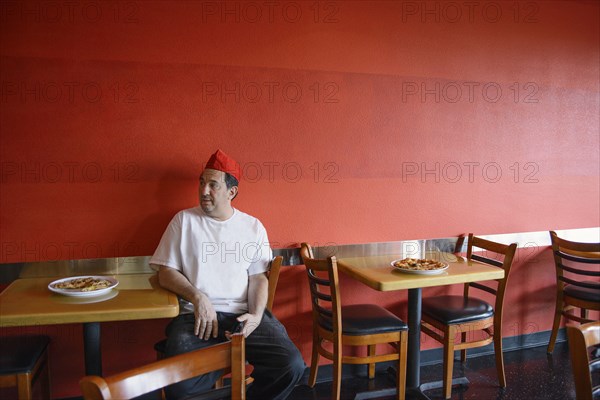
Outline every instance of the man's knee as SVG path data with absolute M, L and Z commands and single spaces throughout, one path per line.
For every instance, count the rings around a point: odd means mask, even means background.
M 294 380 L 297 382 L 300 380 L 303 375 L 306 368 L 306 365 L 299 351 L 296 348 L 296 351 L 292 352 L 289 362 L 288 366 L 290 375 L 292 375 Z
M 199 339 L 193 335 L 183 334 L 174 335 L 167 338 L 166 347 L 166 355 L 171 356 L 181 354 L 189 352 L 198 348 L 198 343 Z

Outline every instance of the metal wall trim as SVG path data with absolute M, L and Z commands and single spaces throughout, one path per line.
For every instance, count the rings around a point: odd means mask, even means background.
M 331 256 L 341 257 L 354 257 L 380 255 L 396 255 L 400 257 L 408 253 L 417 254 L 430 251 L 455 252 L 465 252 L 467 245 L 466 237 L 460 248 L 456 248 L 459 237 L 447 237 L 449 238 L 421 239 L 404 241 L 343 245 L 338 245 L 334 243 L 330 243 L 325 246 L 315 246 L 313 250 L 316 258 L 323 258 Z M 506 244 L 517 243 L 518 248 L 530 248 L 551 246 L 549 231 L 530 232 L 486 235 L 476 235 L 482 238 Z M 600 227 L 579 229 L 561 230 L 556 231 L 559 236 L 574 241 L 600 243 Z M 288 248 L 285 253 L 277 254 L 278 250 L 274 250 L 277 256 L 285 254 L 288 258 L 284 257 L 284 263 L 289 260 L 289 265 L 297 265 L 302 264 L 298 248 L 291 255 Z
M 9 283 L 18 278 L 39 277 L 57 277 L 93 274 L 94 275 L 110 275 L 144 273 L 154 272 L 149 266 L 150 256 L 68 260 L 5 264 L 0 265 L 0 283 Z M 466 240 L 459 249 L 455 249 L 459 237 L 449 237 L 447 238 L 421 239 L 404 241 L 338 245 L 334 243 L 314 247 L 315 257 L 322 258 L 334 255 L 338 258 L 377 255 L 396 255 L 400 257 L 405 254 L 410 253 L 415 255 L 422 251 L 436 250 L 445 252 L 466 251 Z M 550 245 L 550 237 L 548 231 L 486 235 L 477 235 L 490 240 L 507 244 L 516 242 L 519 248 L 545 247 Z M 556 231 L 559 236 L 574 241 L 600 243 L 600 227 L 560 230 Z M 282 248 L 273 250 L 274 255 L 283 257 L 283 265 L 287 266 L 302 265 L 299 248 Z

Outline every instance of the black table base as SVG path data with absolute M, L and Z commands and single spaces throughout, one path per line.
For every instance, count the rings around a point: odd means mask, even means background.
M 102 362 L 101 353 L 100 326 L 100 322 L 83 323 L 84 358 L 85 356 L 85 371 L 86 375 L 93 375 L 102 376 Z
M 407 366 L 407 397 L 411 399 L 430 399 L 424 392 L 430 390 L 441 388 L 443 385 L 443 380 L 420 384 L 420 345 L 421 323 L 422 288 L 415 288 L 408 291 L 408 324 L 409 328 L 408 337 Z M 355 400 L 362 400 L 390 396 L 395 396 L 397 392 L 397 388 L 389 388 L 380 390 L 359 393 L 355 396 Z M 465 376 L 451 380 L 453 385 L 468 385 L 469 381 Z
M 418 387 L 407 387 L 406 392 L 406 397 L 409 399 L 417 399 L 430 400 L 430 398 L 423 392 L 431 390 L 438 389 L 443 387 L 443 381 L 441 380 L 423 384 Z M 388 388 L 355 394 L 354 400 L 363 400 L 396 396 L 397 392 L 397 388 Z M 470 381 L 465 377 L 460 377 L 452 379 L 452 385 L 468 385 Z

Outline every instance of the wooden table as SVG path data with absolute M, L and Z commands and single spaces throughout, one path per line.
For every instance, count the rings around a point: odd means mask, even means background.
M 178 315 L 179 309 L 176 295 L 159 287 L 154 274 L 131 274 L 129 275 L 113 275 L 119 282 L 118 286 L 106 294 L 95 297 L 78 298 L 65 296 L 51 292 L 46 286 L 57 278 L 45 277 L 18 279 L 11 283 L 0 295 L 0 327 L 7 327 L 83 323 L 85 370 L 87 375 L 102 375 L 100 339 L 100 323 L 108 321 L 138 320 L 173 317 Z
M 395 255 L 356 257 L 342 258 L 338 259 L 338 270 L 379 291 L 408 290 L 408 318 L 409 332 L 407 362 L 407 394 L 422 398 L 429 398 L 422 392 L 433 388 L 438 385 L 422 385 L 420 381 L 420 345 L 422 288 L 486 280 L 499 279 L 504 278 L 504 270 L 494 267 L 475 262 L 466 263 L 466 259 L 447 253 L 437 253 L 427 256 L 449 264 L 449 268 L 440 274 L 434 275 L 423 275 L 409 274 L 396 270 L 390 265 L 391 261 L 402 257 Z M 374 397 L 381 397 L 393 394 L 396 389 L 388 391 L 380 391 L 373 393 Z M 361 394 L 360 399 L 372 398 L 366 394 Z

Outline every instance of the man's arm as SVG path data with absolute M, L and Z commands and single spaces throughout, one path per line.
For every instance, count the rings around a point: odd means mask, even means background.
M 217 316 L 213 306 L 206 295 L 193 286 L 185 276 L 176 269 L 161 265 L 159 266 L 158 277 L 159 284 L 164 288 L 173 292 L 193 304 L 195 317 L 195 327 L 194 332 L 200 339 L 208 340 L 211 335 L 216 338 L 218 333 L 218 327 Z
M 238 321 L 244 322 L 244 327 L 243 332 L 245 337 L 249 336 L 258 326 L 260 324 L 268 299 L 268 280 L 265 273 L 262 273 L 249 276 L 248 297 L 249 312 L 238 317 Z

